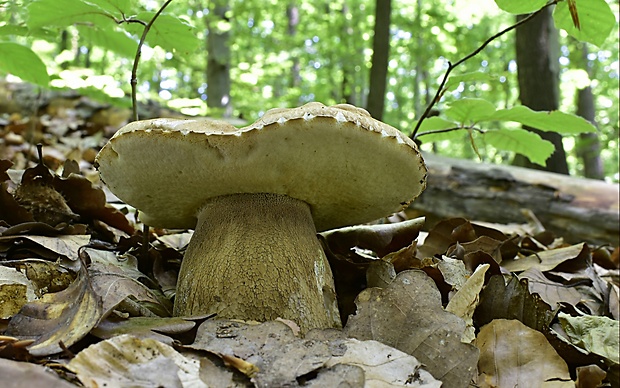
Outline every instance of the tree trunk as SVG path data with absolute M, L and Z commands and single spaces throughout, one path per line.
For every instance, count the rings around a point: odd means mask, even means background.
M 536 111 L 546 111 L 557 110 L 559 106 L 559 65 L 558 58 L 559 48 L 557 31 L 554 26 L 552 16 L 552 9 L 548 7 L 532 19 L 518 28 L 516 32 L 516 53 L 520 98 L 521 103 Z M 555 151 L 547 161 L 547 168 L 532 163 L 520 154 L 515 157 L 514 165 L 550 171 L 564 174 L 568 174 L 568 167 L 561 135 L 553 132 L 544 132 L 525 126 L 524 128 L 539 134 L 542 138 L 554 143 Z M 526 15 L 519 15 L 516 19 L 521 20 Z
M 230 90 L 231 86 L 230 73 L 230 64 L 229 29 L 230 25 L 227 14 L 230 9 L 226 0 L 215 0 L 210 3 L 210 10 L 209 14 L 205 16 L 205 20 L 207 28 L 207 66 L 206 72 L 207 88 L 207 105 L 210 111 L 210 115 L 216 117 L 230 117 L 232 113 L 232 106 L 230 98 Z
M 511 223 L 525 223 L 530 220 L 523 212 L 523 208 L 531 210 L 545 228 L 570 243 L 586 242 L 596 245 L 610 243 L 616 246 L 620 245 L 619 188 L 617 184 L 610 184 L 596 180 L 573 177 L 555 173 L 539 171 L 512 166 L 479 163 L 467 160 L 447 158 L 425 153 L 424 158 L 429 170 L 427 188 L 418 199 L 413 202 L 407 211 L 410 218 L 426 215 L 428 227 L 443 219 L 454 217 L 462 217 L 475 221 L 484 221 L 504 224 Z
M 605 179 L 604 170 L 602 161 L 600 155 L 601 147 L 597 133 L 586 133 L 580 134 L 577 146 L 577 153 L 582 160 L 584 169 L 583 173 L 586 178 L 597 179 Z M 588 86 L 577 91 L 577 110 L 576 114 L 596 125 L 595 116 L 596 111 L 594 98 L 591 86 Z M 588 61 L 587 57 L 588 51 L 586 44 L 582 44 L 582 59 L 584 63 L 583 67 L 587 72 L 589 68 L 587 65 Z
M 373 44 L 372 65 L 370 73 L 370 79 L 367 105 L 367 109 L 372 116 L 378 120 L 382 120 L 385 103 L 385 97 L 389 52 L 391 5 L 391 0 L 376 0 L 375 18 L 375 22 Z
M 295 2 L 291 2 L 287 7 L 287 19 L 288 23 L 287 28 L 287 32 L 288 36 L 292 39 L 296 36 L 297 32 L 297 28 L 299 24 L 300 20 L 300 15 L 299 8 Z M 294 88 L 301 86 L 300 65 L 299 57 L 295 56 L 292 59 L 292 63 L 290 79 L 290 86 Z

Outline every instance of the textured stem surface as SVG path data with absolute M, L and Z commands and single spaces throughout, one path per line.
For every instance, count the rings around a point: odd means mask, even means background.
M 179 275 L 174 314 L 180 316 L 217 313 L 219 317 L 261 321 L 273 320 L 279 317 L 295 321 L 304 332 L 314 328 L 339 327 L 341 323 L 338 311 L 331 270 L 317 237 L 309 206 L 304 202 L 283 195 L 261 194 L 238 194 L 213 198 L 203 208 L 199 214 L 197 227 L 185 254 Z

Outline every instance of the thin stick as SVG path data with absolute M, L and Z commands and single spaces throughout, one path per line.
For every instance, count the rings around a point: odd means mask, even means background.
M 173 0 L 167 0 L 148 23 L 146 24 L 141 37 L 139 41 L 132 69 L 131 77 L 130 84 L 131 82 L 132 96 L 133 118 L 135 122 L 139 119 L 137 109 L 137 70 L 139 62 L 141 55 L 141 48 L 150 29 L 153 24 L 158 17 L 163 11 Z

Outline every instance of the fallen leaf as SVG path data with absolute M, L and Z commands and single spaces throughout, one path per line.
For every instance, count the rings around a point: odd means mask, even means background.
M 453 313 L 463 319 L 467 323 L 467 328 L 462 338 L 462 342 L 472 342 L 475 338 L 475 329 L 473 323 L 473 315 L 480 299 L 480 293 L 484 284 L 485 275 L 490 266 L 487 263 L 478 267 L 472 275 L 454 295 L 446 307 L 446 311 Z
M 414 219 L 400 222 L 386 224 L 366 225 L 359 225 L 341 228 L 328 231 L 321 233 L 330 250 L 335 254 L 339 254 L 346 255 L 354 246 L 373 251 L 380 257 L 396 251 L 411 244 L 416 238 L 424 225 L 425 219 L 422 217 Z
M 60 346 L 61 342 L 68 347 L 74 344 L 85 336 L 97 323 L 101 316 L 101 302 L 93 292 L 85 269 L 82 269 L 74 282 L 66 289 L 57 293 L 46 294 L 40 299 L 27 304 L 11 320 L 5 334 L 24 339 L 34 339 L 35 341 L 28 349 L 33 356 L 45 356 L 61 352 L 64 349 Z
M 618 335 L 620 332 L 620 322 L 603 316 L 583 316 L 573 317 L 560 311 L 558 315 L 558 319 L 569 339 L 573 344 L 591 353 L 597 354 L 602 357 L 607 361 L 616 365 L 620 364 L 620 339 Z
M 598 387 L 603 385 L 603 381 L 607 374 L 599 366 L 595 365 L 586 365 L 588 366 L 577 367 L 576 369 L 577 379 L 575 383 L 576 388 L 585 388 Z
M 519 279 L 528 279 L 528 285 L 530 293 L 534 293 L 539 294 L 543 301 L 554 308 L 561 303 L 567 303 L 575 306 L 581 301 L 582 297 L 580 292 L 569 284 L 565 284 L 548 279 L 541 271 L 536 268 L 531 268 L 518 275 Z
M 298 378 L 316 370 L 324 365 L 332 356 L 329 346 L 323 341 L 306 340 L 294 337 L 290 328 L 282 322 L 272 321 L 262 323 L 258 325 L 250 325 L 239 322 L 224 320 L 207 320 L 199 326 L 194 343 L 186 347 L 193 349 L 203 350 L 220 355 L 238 358 L 255 366 L 258 370 L 252 375 L 252 380 L 256 385 L 265 387 L 296 386 Z
M 113 314 L 101 320 L 97 326 L 93 328 L 90 334 L 102 339 L 108 339 L 119 335 L 128 334 L 141 339 L 148 338 L 154 339 L 165 344 L 172 345 L 174 339 L 169 335 L 176 335 L 188 332 L 196 326 L 196 322 L 192 319 L 179 317 L 136 317 L 122 318 Z
M 506 270 L 512 272 L 520 272 L 532 268 L 540 270 L 541 272 L 550 271 L 563 264 L 566 267 L 570 266 L 571 271 L 567 271 L 567 269 L 557 269 L 569 272 L 587 267 L 590 256 L 590 251 L 586 243 L 581 243 L 572 246 L 554 249 L 540 252 L 528 256 L 524 258 L 509 260 L 503 260 L 501 266 Z
M 0 266 L 0 319 L 7 319 L 18 313 L 21 308 L 27 303 L 36 299 L 33 287 L 27 276 L 15 269 L 7 267 Z
M 483 290 L 480 295 L 480 302 L 474 314 L 474 320 L 476 327 L 481 327 L 489 323 L 495 319 L 515 319 L 520 321 L 530 328 L 541 331 L 545 330 L 549 325 L 554 316 L 551 307 L 544 302 L 537 294 L 531 294 L 528 287 L 528 283 L 527 279 L 520 280 L 515 276 L 511 277 L 506 284 L 503 276 L 495 275 L 490 280 Z
M 430 373 L 425 370 L 420 362 L 410 355 L 379 342 L 371 340 L 361 341 L 354 339 L 347 339 L 339 343 L 347 349 L 343 355 L 332 357 L 326 364 L 327 368 L 340 364 L 346 364 L 360 367 L 364 371 L 365 379 L 365 387 L 401 387 L 438 388 L 442 386 L 442 382 L 435 379 Z
M 21 388 L 25 387 L 32 388 L 75 388 L 75 386 L 64 380 L 44 366 L 23 362 L 19 362 L 6 359 L 0 358 L 0 376 L 2 376 L 2 384 L 3 388 Z
M 413 356 L 426 366 L 427 370 L 436 378 L 451 387 L 466 387 L 475 374 L 478 351 L 473 345 L 460 342 L 467 325 L 462 319 L 444 310 L 441 301 L 441 295 L 432 279 L 420 270 L 402 271 L 386 289 L 371 288 L 365 290 L 356 298 L 357 314 L 349 318 L 344 332 L 347 336 L 363 340 L 376 340 Z
M 506 387 L 574 387 L 574 383 L 571 379 L 566 363 L 549 343 L 543 334 L 526 326 L 517 320 L 510 320 L 498 319 L 482 327 L 475 342 L 476 346 L 480 349 L 480 358 L 478 364 L 479 378 L 478 382 L 483 381 L 491 386 Z
M 79 353 L 68 363 L 67 368 L 75 373 L 85 387 L 96 388 L 108 386 L 114 387 L 164 387 L 169 388 L 194 387 L 198 388 L 207 386 L 199 377 L 200 362 L 184 356 L 169 346 L 152 339 L 141 339 L 128 335 L 121 335 L 92 345 Z

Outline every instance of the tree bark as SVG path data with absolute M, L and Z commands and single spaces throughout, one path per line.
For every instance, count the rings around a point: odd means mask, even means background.
M 603 165 L 600 155 L 601 147 L 597 133 L 586 133 L 580 134 L 577 146 L 577 153 L 582 160 L 584 169 L 583 173 L 586 178 L 597 179 L 603 180 L 605 176 Z M 591 86 L 588 86 L 577 91 L 577 110 L 576 114 L 589 121 L 596 126 L 595 116 L 596 110 L 594 98 Z M 582 43 L 582 60 L 584 64 L 583 68 L 590 74 L 587 57 L 588 53 L 587 45 Z
M 230 117 L 232 114 L 232 106 L 230 96 L 231 81 L 230 78 L 230 66 L 229 27 L 230 25 L 227 14 L 230 9 L 227 0 L 215 0 L 210 3 L 210 10 L 209 14 L 205 16 L 205 20 L 207 28 L 207 64 L 206 75 L 207 87 L 206 91 L 207 95 L 207 105 L 209 109 L 215 111 L 209 115 L 216 117 Z
M 620 245 L 619 186 L 595 180 L 568 176 L 561 174 L 534 170 L 513 166 L 484 164 L 466 160 L 442 157 L 432 154 L 423 154 L 429 170 L 427 188 L 418 199 L 413 202 L 408 210 L 409 217 L 426 216 L 428 227 L 445 218 L 461 217 L 476 221 L 484 221 L 504 224 L 511 223 L 525 223 L 529 221 L 522 209 L 530 209 L 545 228 L 570 243 L 588 242 L 594 245 L 607 244 Z
M 391 0 L 376 0 L 375 19 L 373 46 L 372 65 L 370 73 L 369 91 L 367 105 L 367 109 L 372 116 L 378 120 L 382 120 L 385 103 L 385 96 L 387 77 L 389 50 L 391 7 Z
M 548 111 L 557 110 L 559 106 L 559 65 L 558 58 L 559 48 L 557 31 L 554 26 L 552 16 L 552 9 L 548 7 L 516 30 L 516 55 L 520 96 L 521 103 L 536 111 Z M 554 143 L 555 151 L 547 161 L 547 167 L 539 166 L 518 154 L 513 164 L 525 167 L 550 171 L 564 174 L 568 174 L 568 166 L 566 160 L 566 154 L 562 142 L 562 135 L 552 132 L 545 132 L 524 126 L 524 128 L 539 134 L 542 138 Z M 523 19 L 526 15 L 518 15 L 517 20 Z

